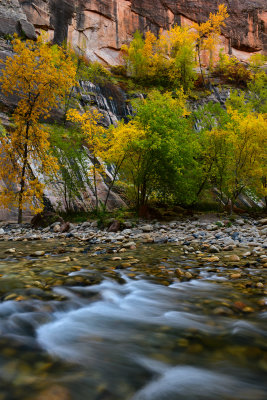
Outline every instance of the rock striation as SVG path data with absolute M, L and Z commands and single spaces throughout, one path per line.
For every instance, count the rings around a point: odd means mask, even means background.
M 0 0 L 0 35 L 6 35 L 17 32 L 31 38 L 35 37 L 35 31 L 46 30 L 50 38 L 57 43 L 61 43 L 67 40 L 76 48 L 84 52 L 89 59 L 101 61 L 107 64 L 119 64 L 119 51 L 122 44 L 129 42 L 134 32 L 138 29 L 143 32 L 150 30 L 157 34 L 160 29 L 168 29 L 174 24 L 188 25 L 194 21 L 201 22 L 208 18 L 210 12 L 216 12 L 218 5 L 222 0 L 84 0 Z M 225 49 L 241 58 L 246 58 L 246 53 L 261 51 L 267 52 L 267 5 L 266 0 L 226 0 L 230 16 L 224 29 L 221 44 Z

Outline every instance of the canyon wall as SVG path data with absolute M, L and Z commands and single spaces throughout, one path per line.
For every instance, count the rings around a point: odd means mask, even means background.
M 169 28 L 174 24 L 188 25 L 193 21 L 202 22 L 208 18 L 210 12 L 216 12 L 218 6 L 223 0 L 0 0 L 0 33 L 11 33 L 15 31 L 22 32 L 30 38 L 34 35 L 33 26 L 37 32 L 43 29 L 47 31 L 51 39 L 58 43 L 68 40 L 75 48 L 79 48 L 89 59 L 101 61 L 108 64 L 115 64 L 119 62 L 119 50 L 122 44 L 129 42 L 137 28 L 143 32 L 149 30 L 158 33 L 161 28 L 165 29 Z M 267 53 L 267 5 L 266 0 L 224 0 L 230 16 L 227 21 L 227 25 L 223 30 L 223 35 L 220 39 L 220 46 L 241 58 L 246 58 L 248 53 L 261 51 Z

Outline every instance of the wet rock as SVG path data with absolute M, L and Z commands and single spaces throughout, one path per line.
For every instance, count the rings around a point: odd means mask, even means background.
M 5 233 L 5 232 L 3 228 L 0 228 L 0 235 L 4 235 Z
M 213 314 L 216 315 L 222 315 L 224 316 L 233 315 L 233 311 L 230 309 L 226 307 L 218 307 L 214 309 Z
M 220 251 L 220 250 L 217 246 L 213 245 L 211 245 L 208 251 L 210 252 L 208 253 L 219 253 Z
M 244 307 L 242 311 L 246 313 L 251 313 L 255 311 L 252 307 L 247 306 L 245 307 Z
M 125 262 L 121 264 L 120 267 L 123 268 L 127 268 L 131 267 L 132 264 L 128 262 Z
M 181 277 L 185 276 L 184 275 L 184 271 L 183 271 L 179 268 L 178 267 L 175 271 L 175 275 L 180 278 Z
M 235 309 L 242 311 L 246 306 L 246 304 L 244 304 L 244 303 L 240 301 L 236 301 L 233 305 Z
M 16 253 L 16 249 L 14 248 L 10 248 L 6 250 L 5 253 L 9 254 L 13 254 Z
M 241 278 L 242 274 L 240 273 L 233 273 L 235 274 L 231 274 L 230 277 L 232 279 L 237 279 Z
M 193 276 L 188 270 L 187 273 L 186 271 L 184 275 L 185 277 L 186 278 L 189 280 L 193 278 Z
M 217 256 L 212 256 L 214 257 L 210 257 L 209 261 L 212 262 L 219 262 L 220 260 L 221 259 Z
M 34 257 L 37 256 L 35 257 L 40 257 L 45 255 L 45 251 L 36 251 L 30 255 Z
M 234 254 L 232 256 L 231 254 L 228 258 L 228 261 L 233 262 L 239 262 L 240 261 L 240 257 L 238 255 Z
M 163 244 L 168 242 L 168 238 L 166 237 L 156 237 L 153 241 L 154 243 L 159 244 Z
M 136 243 L 134 242 L 128 242 L 122 245 L 124 246 L 122 247 L 127 248 L 135 248 L 136 247 Z
M 35 400 L 71 400 L 71 398 L 70 394 L 67 389 L 62 386 L 58 385 L 53 385 L 48 389 L 47 389 L 32 399 Z

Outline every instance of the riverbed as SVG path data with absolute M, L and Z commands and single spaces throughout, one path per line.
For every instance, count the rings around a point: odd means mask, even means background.
M 209 400 L 264 400 L 267 395 L 266 289 L 264 285 L 267 273 L 265 259 L 257 254 L 248 254 L 240 247 L 233 250 L 219 252 L 219 257 L 201 250 L 190 253 L 178 243 L 150 243 L 138 242 L 123 249 L 114 243 L 97 244 L 89 240 L 83 242 L 72 237 L 35 241 L 0 241 L 0 335 L 0 400 L 175 400 L 179 399 L 188 400 L 202 399 Z

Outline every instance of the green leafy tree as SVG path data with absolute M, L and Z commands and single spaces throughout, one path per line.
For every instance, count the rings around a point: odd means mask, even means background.
M 145 100 L 138 101 L 135 105 L 137 112 L 135 118 L 127 125 L 120 123 L 118 127 L 113 129 L 113 137 L 123 137 L 116 152 L 113 147 L 119 145 L 115 139 L 109 151 L 112 155 L 109 161 L 121 166 L 118 172 L 121 181 L 132 194 L 137 208 L 147 204 L 152 198 L 167 201 L 175 201 L 183 204 L 192 202 L 196 194 L 196 181 L 198 177 L 198 166 L 195 157 L 199 149 L 196 139 L 196 135 L 190 130 L 190 122 L 186 117 L 185 97 L 182 91 L 178 92 L 174 99 L 170 93 L 161 94 L 157 91 L 152 91 Z

